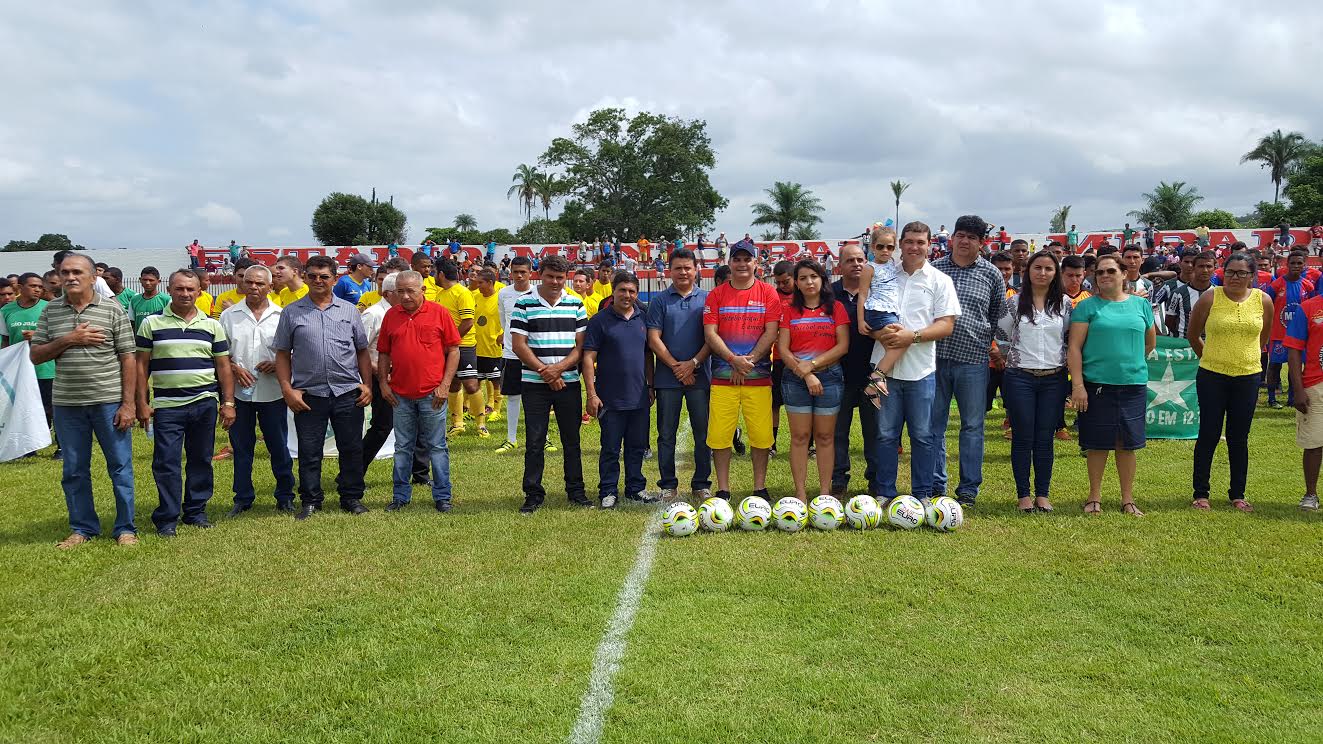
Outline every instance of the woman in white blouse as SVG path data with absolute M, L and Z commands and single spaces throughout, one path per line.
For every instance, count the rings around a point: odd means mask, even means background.
M 1070 389 L 1067 377 L 1066 354 L 1072 306 L 1062 289 L 1058 262 L 1050 251 L 1044 250 L 1033 256 L 1024 269 L 1019 293 L 1006 299 L 1007 308 L 997 327 L 997 340 L 1007 364 L 1002 384 L 1003 397 L 1012 427 L 1011 461 L 1018 495 L 1018 507 L 1022 513 L 1051 512 L 1050 487 L 1054 454 L 1054 432 Z M 1033 491 L 1030 487 L 1031 466 L 1034 473 Z

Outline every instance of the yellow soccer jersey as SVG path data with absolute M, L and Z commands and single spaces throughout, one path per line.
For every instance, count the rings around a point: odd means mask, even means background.
M 244 301 L 245 295 L 236 288 L 226 291 L 215 298 L 212 304 L 209 314 L 212 318 L 218 319 L 220 314 L 227 306 L 239 303 Z
M 447 289 L 438 288 L 436 301 L 449 311 L 457 327 L 461 325 L 464 320 L 475 320 L 473 326 L 461 337 L 460 347 L 474 347 L 477 342 L 475 308 L 473 294 L 465 287 L 458 283 Z
M 307 295 L 309 286 L 305 283 L 297 290 L 292 291 L 287 288 L 281 289 L 275 297 L 275 303 L 282 307 L 287 306 Z
M 362 294 L 357 305 L 358 310 L 362 312 L 378 303 L 382 298 L 379 292 L 374 290 Z
M 493 292 L 490 297 L 483 296 L 481 292 L 472 292 L 475 305 L 475 325 L 477 344 L 476 352 L 479 357 L 500 358 L 503 351 L 502 346 L 498 341 L 503 331 L 497 293 Z
M 206 291 L 202 291 L 197 298 L 195 304 L 196 309 L 203 314 L 210 316 L 215 303 L 212 295 Z

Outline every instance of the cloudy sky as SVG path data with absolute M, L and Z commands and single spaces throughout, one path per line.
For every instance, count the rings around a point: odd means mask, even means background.
M 1242 214 L 1273 192 L 1265 172 L 1237 161 L 1263 133 L 1279 127 L 1323 139 L 1323 98 L 1319 84 L 1323 6 L 1309 0 L 1266 3 L 857 2 L 801 1 L 539 2 L 295 0 L 273 3 L 70 0 L 50 3 L 5 2 L 0 61 L 6 71 L 0 107 L 0 242 L 59 231 L 90 247 L 177 247 L 198 236 L 207 244 L 311 245 L 311 210 L 330 191 L 391 194 L 408 215 L 412 239 L 465 211 L 484 228 L 518 225 L 518 206 L 505 196 L 512 172 L 595 107 L 616 106 L 706 120 L 719 158 L 712 182 L 732 202 L 717 223 L 730 234 L 748 231 L 749 207 L 774 180 L 798 181 L 814 189 L 826 206 L 823 235 L 843 238 L 892 213 L 889 180 L 912 181 L 900 216 L 947 224 L 969 211 L 1019 232 L 1044 231 L 1053 206 L 1069 203 L 1080 229 L 1115 227 L 1159 179 L 1194 183 L 1212 206 Z

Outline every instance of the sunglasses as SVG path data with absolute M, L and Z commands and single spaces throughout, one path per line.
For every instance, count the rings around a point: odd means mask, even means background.
M 1110 268 L 1108 269 L 1099 269 L 1094 272 L 1100 275 L 1106 275 L 1119 274 L 1122 272 L 1118 269 L 1114 268 Z
M 334 277 L 330 274 L 307 273 L 306 278 L 310 281 L 328 281 Z

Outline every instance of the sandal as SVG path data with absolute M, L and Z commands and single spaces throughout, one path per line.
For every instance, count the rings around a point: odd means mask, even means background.
M 1244 513 L 1252 513 L 1254 510 L 1254 506 L 1244 499 L 1238 499 L 1231 502 L 1232 506 Z
M 1046 506 L 1040 505 L 1035 505 L 1035 511 L 1046 514 L 1051 514 L 1054 510 L 1050 502 L 1045 498 L 1036 498 L 1036 502 L 1039 501 L 1045 502 Z
M 1146 515 L 1141 511 L 1134 502 L 1127 502 L 1122 504 L 1121 509 L 1122 513 L 1129 514 L 1136 517 L 1142 517 Z
M 1210 511 L 1210 504 L 1208 498 L 1197 498 L 1192 501 L 1192 508 L 1203 511 Z
M 1035 510 L 1032 499 L 1033 498 L 1025 496 L 1018 499 L 1019 504 L 1022 504 L 1028 500 L 1031 504 L 1027 507 L 1022 505 L 1017 505 L 1019 511 L 1024 514 L 1032 514 Z
M 1083 509 L 1084 513 L 1092 515 L 1101 514 L 1102 510 L 1100 500 L 1090 500 L 1085 502 Z
M 883 396 L 889 396 L 889 390 L 886 384 L 886 380 L 885 375 L 876 369 L 869 375 L 868 382 L 865 388 L 865 395 L 869 402 L 873 404 L 876 409 L 881 409 Z

